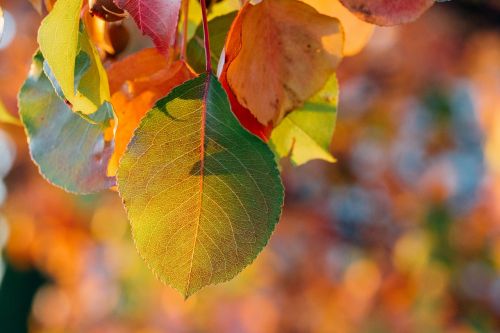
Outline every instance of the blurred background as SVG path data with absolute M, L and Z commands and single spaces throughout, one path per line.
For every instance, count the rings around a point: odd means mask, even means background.
M 369 333 L 406 332 L 500 332 L 500 1 L 463 1 L 439 3 L 415 23 L 397 27 L 378 28 L 362 53 L 343 60 L 338 73 L 341 89 L 338 121 L 331 148 L 338 161 L 335 165 L 317 161 L 295 169 L 284 165 L 286 202 L 283 217 L 269 244 L 253 264 L 231 282 L 206 288 L 185 302 L 178 293 L 158 282 L 136 253 L 122 205 L 116 193 L 111 192 L 90 196 L 72 196 L 46 183 L 30 160 L 23 129 L 14 125 L 0 124 L 0 246 L 3 254 L 0 269 L 0 333 L 34 332 L 38 333 L 81 332 L 91 333 L 232 332 L 250 333 L 295 332 Z M 36 32 L 41 19 L 27 1 L 5 0 L 1 3 L 6 12 L 7 34 L 0 44 L 0 99 L 11 114 L 16 115 L 16 95 L 27 74 L 36 43 Z

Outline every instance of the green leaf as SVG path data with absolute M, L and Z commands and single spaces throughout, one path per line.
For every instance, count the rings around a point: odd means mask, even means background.
M 43 57 L 39 52 L 34 58 L 30 73 L 19 94 L 19 107 L 21 119 L 25 127 L 29 142 L 30 153 L 34 161 L 38 166 L 42 175 L 50 182 L 70 192 L 79 193 L 89 193 L 108 188 L 114 185 L 114 180 L 107 176 L 107 166 L 113 150 L 113 142 L 104 140 L 104 132 L 113 117 L 111 106 L 107 103 L 103 104 L 97 112 L 88 116 L 89 121 L 74 113 L 56 93 L 51 83 L 43 70 Z
M 313 159 L 321 159 L 330 162 L 335 162 L 335 158 L 331 155 L 329 148 L 334 131 L 337 111 L 338 89 L 337 81 L 335 75 L 330 78 L 323 90 L 312 98 L 301 108 L 294 111 L 287 115 L 273 131 L 271 137 L 270 144 L 278 158 L 290 157 L 292 164 L 297 165 L 301 165 Z
M 95 48 L 91 43 L 87 34 L 82 26 L 79 30 L 80 22 L 79 18 L 82 0 L 59 0 L 55 4 L 53 9 L 42 22 L 38 34 L 38 42 L 42 53 L 58 82 L 65 97 L 72 105 L 73 111 L 88 114 L 95 112 L 104 102 L 110 100 L 109 87 L 106 74 Z M 80 49 L 90 56 L 91 64 L 89 69 L 80 82 L 79 89 L 75 89 L 75 70 L 77 57 Z
M 232 23 L 236 16 L 237 12 L 230 12 L 232 13 L 217 17 L 216 17 L 208 22 L 209 28 L 212 64 L 212 69 L 216 72 L 218 62 L 224 46 L 226 38 Z M 205 55 L 202 23 L 197 28 L 194 35 L 187 45 L 187 59 L 189 64 L 196 72 L 200 73 L 205 70 Z
M 205 73 L 177 87 L 166 97 L 159 101 L 151 111 L 144 117 L 119 165 L 117 178 L 119 191 L 128 212 L 134 238 L 139 252 L 159 279 L 175 288 L 187 297 L 207 285 L 229 280 L 254 260 L 266 244 L 279 219 L 283 202 L 283 188 L 273 155 L 267 145 L 244 129 L 233 115 L 225 92 L 214 75 Z

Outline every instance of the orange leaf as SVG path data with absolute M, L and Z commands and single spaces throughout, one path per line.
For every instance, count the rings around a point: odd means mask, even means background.
M 227 41 L 225 48 L 225 64 L 219 79 L 223 88 L 226 90 L 231 106 L 232 111 L 238 119 L 242 126 L 255 135 L 259 137 L 266 142 L 269 141 L 272 129 L 272 124 L 265 125 L 261 124 L 253 114 L 246 108 L 241 105 L 232 90 L 227 81 L 227 69 L 241 49 L 241 29 L 242 15 L 235 17 L 235 19 L 228 34 Z
M 365 46 L 373 34 L 375 26 L 362 20 L 357 17 L 341 4 L 339 0 L 301 0 L 304 2 L 313 7 L 321 13 L 339 19 L 345 32 L 345 43 L 343 52 L 344 56 L 351 56 L 360 52 Z
M 340 0 L 344 6 L 364 21 L 383 26 L 388 26 L 401 24 L 410 22 L 415 20 L 434 4 L 435 0 Z
M 115 175 L 119 160 L 139 123 L 142 118 L 154 105 L 156 101 L 169 93 L 173 88 L 194 77 L 195 75 L 188 65 L 182 61 L 171 61 L 154 49 L 145 49 L 113 64 L 108 70 L 109 83 L 112 96 L 111 98 L 118 120 L 118 124 L 115 139 L 115 151 L 109 163 L 108 174 Z
M 243 7 L 233 25 L 241 25 L 241 27 L 233 27 L 226 45 L 226 63 L 225 68 L 228 84 L 242 106 L 247 109 L 264 125 L 277 125 L 286 113 L 301 105 L 323 87 L 336 68 L 342 56 L 343 34 L 338 20 L 318 13 L 314 8 L 302 2 L 294 0 L 266 0 L 256 5 L 247 4 Z M 242 31 L 239 35 L 234 33 L 235 29 Z
M 248 130 L 248 131 L 261 138 L 263 141 L 268 142 L 271 135 L 272 125 L 264 125 L 259 122 L 251 112 L 240 104 L 237 99 L 227 82 L 226 76 L 224 71 L 224 75 L 220 79 L 222 86 L 226 91 L 228 98 L 230 102 L 232 111 L 238 119 L 241 125 Z

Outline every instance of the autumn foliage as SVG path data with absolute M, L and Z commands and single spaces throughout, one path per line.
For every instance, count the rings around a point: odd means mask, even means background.
M 220 15 L 202 0 L 200 13 L 193 15 L 188 0 L 97 0 L 84 3 L 80 0 L 33 1 L 38 11 L 46 14 L 37 33 L 39 49 L 34 56 L 30 72 L 19 94 L 20 117 L 28 138 L 31 156 L 44 177 L 53 184 L 74 193 L 89 193 L 116 188 L 127 211 L 137 249 L 155 275 L 187 297 L 207 285 L 230 280 L 254 260 L 267 243 L 281 215 L 284 191 L 279 172 L 279 160 L 287 159 L 297 166 L 317 158 L 334 163 L 329 147 L 335 126 L 338 90 L 336 72 L 342 58 L 358 53 L 371 37 L 375 25 L 390 25 L 410 22 L 427 10 L 435 1 L 291 0 L 265 0 L 234 5 Z M 131 16 L 140 31 L 151 39 L 156 48 L 142 47 L 125 57 L 119 56 L 129 38 L 121 20 Z M 4 23 L 0 18 L 0 33 Z

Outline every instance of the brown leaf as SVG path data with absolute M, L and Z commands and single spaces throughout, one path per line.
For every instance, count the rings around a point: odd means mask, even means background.
M 340 0 L 344 6 L 364 21 L 383 26 L 389 26 L 407 23 L 415 20 L 434 4 L 435 0 Z
M 119 160 L 123 154 L 129 141 L 143 116 L 153 107 L 156 101 L 169 93 L 172 89 L 195 76 L 192 70 L 182 61 L 171 61 L 154 49 L 145 49 L 113 64 L 108 70 L 112 104 L 118 119 L 118 124 L 115 139 L 115 151 L 108 168 L 108 174 L 115 175 Z
M 241 22 L 241 34 L 232 33 L 227 41 L 226 54 L 227 82 L 241 105 L 249 110 L 264 125 L 279 123 L 286 113 L 301 105 L 323 87 L 336 68 L 342 56 L 343 34 L 338 20 L 318 13 L 315 9 L 304 3 L 294 0 L 266 0 L 256 5 L 247 4 L 242 8 L 236 21 Z M 233 60 L 228 62 L 228 58 Z

